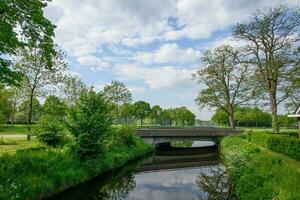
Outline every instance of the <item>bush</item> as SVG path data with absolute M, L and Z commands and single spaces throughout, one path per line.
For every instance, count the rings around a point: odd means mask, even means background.
M 291 157 L 297 160 L 300 160 L 300 140 L 296 138 L 290 137 L 286 135 L 275 134 L 261 133 L 248 133 L 248 139 L 252 142 L 256 143 L 267 148 L 276 152 L 282 153 Z
M 116 127 L 113 132 L 114 132 L 113 136 L 116 144 L 117 145 L 133 146 L 137 144 L 138 143 L 140 139 L 136 136 L 136 128 L 137 127 L 128 125 L 124 125 L 122 126 Z
M 79 159 L 84 160 L 94 157 L 103 151 L 104 144 L 103 143 L 109 136 L 109 134 L 112 122 L 111 112 L 108 103 L 105 99 L 103 95 L 91 90 L 82 94 L 77 103 L 74 107 L 70 109 L 70 113 L 68 119 L 68 128 L 71 133 L 75 138 L 74 144 L 72 150 Z
M 42 119 L 36 127 L 34 127 L 34 132 L 36 135 L 38 140 L 43 143 L 47 145 L 52 146 L 62 145 L 65 137 L 66 136 L 65 131 L 65 129 L 61 122 L 59 121 L 55 118 L 51 119 L 48 117 L 43 117 Z

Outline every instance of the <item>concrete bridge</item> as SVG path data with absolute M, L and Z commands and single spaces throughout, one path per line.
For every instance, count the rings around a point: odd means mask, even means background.
M 142 138 L 144 142 L 155 146 L 156 144 L 169 142 L 176 141 L 189 140 L 212 141 L 216 141 L 217 138 L 220 137 L 231 135 L 236 135 L 241 133 L 242 131 L 239 129 L 224 128 L 206 127 L 194 127 L 192 128 L 163 128 L 141 129 L 137 129 L 137 135 Z

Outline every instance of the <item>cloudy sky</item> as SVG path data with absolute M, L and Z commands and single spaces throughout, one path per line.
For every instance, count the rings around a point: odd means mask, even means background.
M 68 54 L 70 70 L 80 76 L 86 84 L 93 85 L 99 90 L 106 84 L 113 80 L 123 81 L 133 93 L 134 100 L 146 100 L 153 105 L 158 104 L 165 108 L 177 106 L 185 106 L 192 110 L 200 119 L 210 119 L 212 111 L 207 109 L 199 111 L 193 101 L 201 87 L 192 79 L 191 75 L 200 65 L 200 59 L 203 52 L 222 43 L 238 44 L 238 41 L 232 41 L 231 31 L 233 26 L 238 22 L 246 21 L 254 10 L 278 5 L 284 3 L 291 7 L 300 6 L 300 0 L 185 0 L 59 0 L 54 0 L 46 9 L 46 15 L 53 23 L 57 25 L 55 42 Z

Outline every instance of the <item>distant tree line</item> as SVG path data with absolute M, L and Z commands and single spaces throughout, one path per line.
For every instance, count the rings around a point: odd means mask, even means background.
M 75 105 L 82 93 L 88 90 L 88 88 L 77 76 L 63 76 L 55 91 L 56 91 L 57 95 L 53 95 L 53 90 L 51 90 L 45 86 L 37 88 L 33 90 L 24 83 L 22 86 L 14 86 L 8 87 L 0 86 L 0 119 L 2 123 L 15 124 L 30 124 L 35 123 L 41 120 L 45 121 L 44 117 L 51 108 L 53 113 L 59 112 L 63 112 L 69 107 Z M 141 101 L 133 102 L 131 93 L 124 83 L 117 81 L 113 81 L 109 84 L 107 84 L 101 92 L 109 104 L 112 117 L 115 124 L 136 124 L 141 126 L 145 125 L 154 126 L 194 126 L 196 116 L 189 110 L 185 107 L 180 107 L 164 109 L 158 105 L 150 106 L 149 102 Z M 27 80 L 30 80 L 32 72 L 27 74 Z M 59 109 L 61 111 L 55 111 L 55 109 Z M 28 84 L 28 86 L 32 86 L 32 84 Z M 35 78 L 36 74 L 33 73 Z M 57 113 L 58 116 L 62 115 Z
M 267 128 L 272 127 L 272 117 L 270 113 L 264 111 L 257 107 L 238 107 L 234 113 L 234 117 L 235 121 L 234 122 L 236 127 L 265 127 L 263 128 L 269 127 Z M 219 109 L 217 109 L 215 113 L 212 117 L 212 121 L 216 124 L 220 126 L 227 126 L 231 124 L 228 120 L 227 115 L 223 110 Z M 293 128 L 296 127 L 296 120 L 295 118 L 291 118 L 286 115 L 278 115 L 278 123 L 279 127 L 289 128 Z
M 189 110 L 185 107 L 180 107 L 164 109 L 157 105 L 151 107 L 149 103 L 145 101 L 140 101 L 132 102 L 132 95 L 129 89 L 125 85 L 124 83 L 117 81 L 112 81 L 111 83 L 106 85 L 103 90 L 104 95 L 110 103 L 112 107 L 112 113 L 114 117 L 114 122 L 117 124 L 122 124 L 133 123 L 137 122 L 141 126 L 145 125 L 160 126 L 192 126 L 195 124 L 195 120 L 196 116 Z

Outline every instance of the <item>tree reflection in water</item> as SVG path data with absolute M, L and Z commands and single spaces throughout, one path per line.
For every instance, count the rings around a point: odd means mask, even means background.
M 103 187 L 99 189 L 99 193 L 95 197 L 95 199 L 112 200 L 118 200 L 123 199 L 128 196 L 129 192 L 133 190 L 135 188 L 136 184 L 134 179 L 134 175 L 131 173 L 124 176 L 118 177 L 117 177 L 112 181 L 109 183 L 108 183 Z
M 233 188 L 229 180 L 228 175 L 224 167 L 220 166 L 215 166 L 213 167 L 205 168 L 205 171 L 200 172 L 196 179 L 196 182 L 200 188 L 202 188 L 208 195 L 208 200 L 234 200 L 236 199 L 233 193 Z

